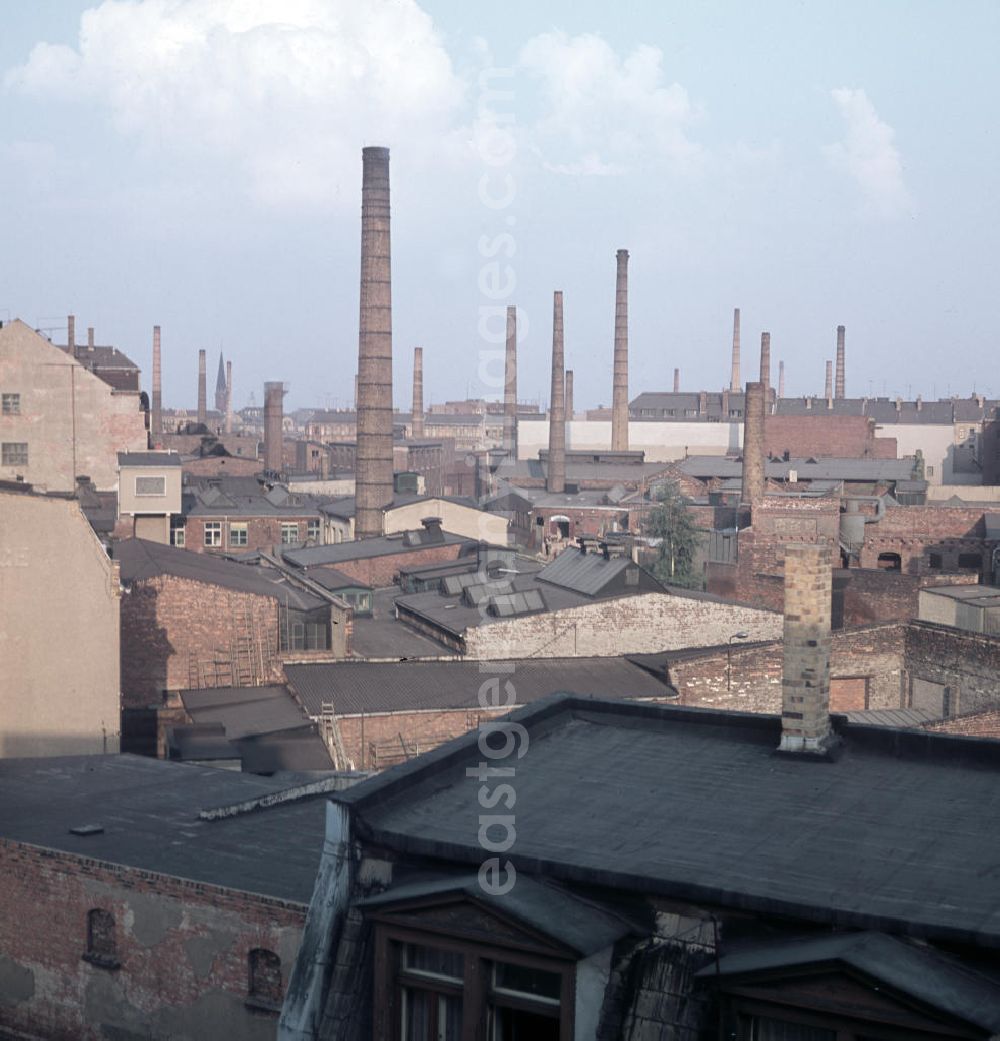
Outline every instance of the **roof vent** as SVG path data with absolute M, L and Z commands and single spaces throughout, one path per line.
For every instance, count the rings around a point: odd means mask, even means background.
M 103 825 L 97 824 L 85 824 L 71 827 L 70 826 L 69 832 L 74 835 L 85 836 L 101 834 L 105 831 Z

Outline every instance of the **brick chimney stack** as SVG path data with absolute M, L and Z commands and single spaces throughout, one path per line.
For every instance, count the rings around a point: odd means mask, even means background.
M 573 420 L 574 412 L 574 375 L 573 370 L 566 370 L 565 377 L 565 419 L 568 423 Z
M 155 437 L 162 435 L 162 380 L 161 357 L 161 335 L 160 326 L 155 325 L 153 329 L 152 384 L 151 407 L 151 434 Z
M 674 368 L 673 391 L 675 393 L 679 393 L 680 389 L 680 372 L 679 368 Z
M 628 250 L 620 249 L 616 253 L 617 261 L 615 323 L 612 410 L 612 450 L 617 452 L 629 449 L 628 412 Z
M 424 435 L 423 375 L 423 355 L 421 347 L 414 347 L 411 430 L 413 439 L 422 439 Z
M 95 332 L 94 327 L 88 327 L 87 332 L 88 345 L 88 349 L 93 350 L 95 343 Z
M 845 398 L 845 326 L 837 325 L 836 376 L 835 397 L 839 400 Z
M 833 389 L 832 362 L 827 359 L 825 373 L 825 390 L 824 395 L 826 399 L 828 407 L 832 407 Z
M 761 332 L 760 360 L 760 373 L 759 378 L 764 387 L 765 401 L 769 395 L 770 387 L 770 332 Z
M 743 457 L 742 470 L 742 503 L 750 507 L 752 513 L 755 506 L 764 496 L 765 480 L 765 408 L 763 383 L 751 382 L 746 385 L 744 408 Z
M 69 354 L 75 356 L 75 315 L 68 315 L 67 322 L 67 350 Z
M 509 305 L 506 311 L 506 339 L 503 430 L 503 447 L 511 460 L 516 459 L 517 447 L 517 315 L 515 306 Z
M 779 360 L 779 373 L 777 395 L 780 400 L 785 397 L 785 364 L 783 360 Z
M 565 399 L 563 320 L 563 295 L 561 291 L 554 292 L 551 391 L 549 415 L 549 449 L 548 454 L 547 489 L 548 493 L 563 493 L 565 488 Z
M 779 751 L 825 755 L 836 741 L 830 723 L 830 668 L 832 569 L 830 547 L 825 543 L 801 544 L 790 543 L 785 546 L 782 696 L 782 735 Z
M 227 360 L 226 365 L 226 398 L 225 421 L 224 432 L 231 435 L 233 427 L 233 397 L 232 374 L 232 364 L 231 360 Z
M 363 165 L 359 351 L 357 404 L 356 495 L 355 537 L 359 539 L 380 536 L 382 532 L 382 510 L 393 498 L 392 334 L 389 149 L 382 147 L 367 147 L 362 150 Z
M 730 393 L 739 393 L 741 388 L 740 359 L 740 309 L 735 307 L 734 312 L 731 369 Z
M 284 386 L 282 382 L 270 381 L 264 383 L 264 443 L 265 469 L 280 473 L 283 469 L 283 406 Z
M 199 352 L 198 385 L 197 412 L 197 422 L 203 425 L 207 424 L 207 402 L 206 379 L 206 350 L 202 349 Z

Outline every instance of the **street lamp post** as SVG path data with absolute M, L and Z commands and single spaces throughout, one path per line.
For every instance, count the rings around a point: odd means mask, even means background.
M 731 691 L 731 655 L 732 645 L 734 640 L 744 640 L 748 639 L 749 634 L 741 631 L 730 636 L 728 640 L 727 649 L 727 692 Z

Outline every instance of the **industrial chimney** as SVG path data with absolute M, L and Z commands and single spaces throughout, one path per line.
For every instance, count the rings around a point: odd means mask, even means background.
M 421 347 L 415 347 L 413 365 L 412 410 L 411 431 L 413 439 L 422 439 L 424 435 L 423 373 L 423 356 Z
M 206 380 L 206 351 L 202 348 L 199 352 L 198 387 L 197 422 L 202 425 L 207 425 L 207 403 Z
M 517 322 L 516 307 L 510 304 L 506 311 L 506 341 L 505 364 L 503 435 L 503 448 L 511 460 L 516 460 L 517 452 Z
M 87 331 L 88 347 L 89 350 L 93 350 L 95 345 L 95 332 L 94 327 L 88 327 Z
M 628 251 L 620 248 L 617 253 L 616 298 L 612 409 L 612 450 L 616 452 L 629 451 L 628 410 Z
M 68 315 L 67 322 L 67 350 L 70 355 L 75 356 L 75 315 Z
M 283 469 L 283 397 L 285 392 L 283 382 L 269 381 L 264 383 L 264 450 L 266 470 L 280 473 Z
M 226 361 L 226 391 L 225 414 L 225 421 L 224 432 L 231 435 L 233 427 L 233 407 L 232 364 L 231 360 Z
M 355 536 L 360 539 L 382 535 L 382 510 L 393 498 L 391 268 L 389 150 L 383 147 L 367 147 L 362 150 L 363 163 L 359 349 L 357 405 L 356 494 Z
M 779 363 L 779 376 L 777 396 L 780 399 L 784 398 L 785 394 L 785 371 L 784 362 L 782 359 Z
M 760 361 L 760 374 L 759 379 L 763 386 L 766 401 L 769 395 L 770 387 L 770 332 L 761 332 Z
M 828 359 L 825 364 L 825 388 L 824 395 L 826 399 L 828 408 L 832 407 L 833 389 L 832 362 Z
M 830 547 L 824 543 L 801 544 L 792 543 L 785 545 L 784 564 L 784 599 L 781 751 L 825 756 L 836 740 L 830 724 L 830 670 L 832 571 Z
M 568 423 L 573 420 L 574 410 L 574 397 L 573 392 L 574 386 L 574 377 L 573 370 L 566 370 L 565 377 L 565 419 Z
M 680 390 L 680 373 L 679 368 L 675 367 L 674 371 L 673 386 L 673 392 L 677 394 Z
M 215 408 L 220 414 L 224 414 L 226 406 L 226 378 L 224 361 L 222 351 L 220 353 L 215 392 Z
M 565 489 L 565 399 L 563 320 L 563 295 L 561 291 L 554 292 L 551 391 L 549 417 L 549 439 L 547 489 L 548 493 L 562 493 Z
M 845 398 L 845 326 L 838 325 L 837 330 L 836 375 L 835 396 L 838 400 Z
M 742 477 L 742 503 L 750 507 L 751 512 L 764 495 L 765 481 L 765 417 L 764 388 L 762 382 L 751 382 L 746 385 L 744 404 L 744 423 Z
M 151 435 L 155 438 L 162 435 L 162 380 L 161 357 L 161 333 L 160 326 L 156 325 L 153 328 L 152 387 L 151 406 Z
M 740 310 L 737 306 L 734 310 L 731 369 L 730 393 L 739 393 L 741 386 L 740 363 Z

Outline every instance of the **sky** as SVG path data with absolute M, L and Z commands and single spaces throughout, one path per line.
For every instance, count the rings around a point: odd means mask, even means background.
M 771 332 L 772 379 L 784 359 L 787 394 L 820 394 L 839 323 L 846 326 L 848 395 L 1000 395 L 995 309 L 1000 295 L 1000 142 L 998 136 L 1000 5 L 992 1 L 663 0 L 632 3 L 416 0 L 0 0 L 0 319 L 20 318 L 65 343 L 66 314 L 136 360 L 148 388 L 153 324 L 162 326 L 165 405 L 194 406 L 199 348 L 208 349 L 210 399 L 220 350 L 234 362 L 234 405 L 261 404 L 264 380 L 287 382 L 286 408 L 350 406 L 357 358 L 361 148 L 379 144 L 391 148 L 395 404 L 409 408 L 413 346 L 424 348 L 425 401 L 500 394 L 504 307 L 515 303 L 520 314 L 519 398 L 547 402 L 553 292 L 564 291 L 566 366 L 574 370 L 577 409 L 611 401 L 616 249 L 630 252 L 630 392 L 671 389 L 675 366 L 687 391 L 728 385 L 733 307 L 742 308 L 743 379 L 756 378 L 760 331 Z

